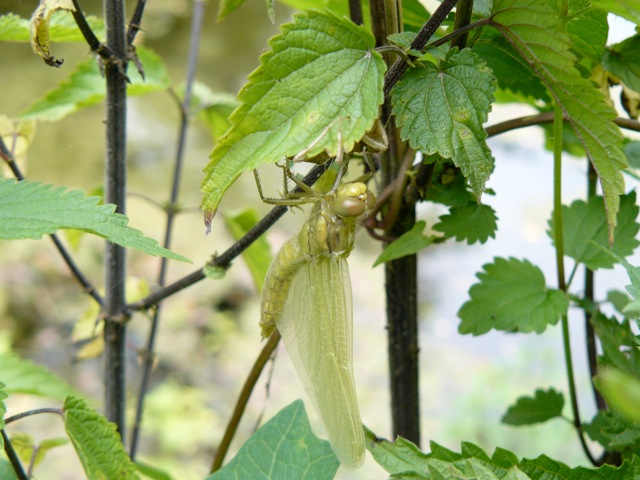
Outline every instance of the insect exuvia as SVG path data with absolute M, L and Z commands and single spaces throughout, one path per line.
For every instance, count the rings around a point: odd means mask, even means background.
M 362 464 L 364 457 L 364 436 L 355 389 L 352 364 L 352 301 L 347 259 L 353 248 L 358 219 L 368 214 L 374 206 L 375 196 L 362 181 L 338 184 L 327 194 L 315 192 L 302 201 L 315 203 L 310 216 L 298 235 L 286 242 L 272 263 L 265 280 L 262 297 L 260 322 L 263 337 L 270 336 L 277 326 L 305 390 L 323 423 L 332 447 L 341 463 L 348 468 L 357 468 Z

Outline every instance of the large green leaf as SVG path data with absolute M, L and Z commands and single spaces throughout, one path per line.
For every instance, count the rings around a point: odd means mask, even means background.
M 78 64 L 74 72 L 63 82 L 43 97 L 37 100 L 21 113 L 21 119 L 36 119 L 42 121 L 56 121 L 85 107 L 99 103 L 105 98 L 106 90 L 104 77 L 100 72 L 95 59 L 91 58 Z M 146 48 L 141 47 L 136 50 L 139 58 L 144 68 L 145 76 L 144 81 L 135 68 L 129 68 L 127 73 L 131 82 L 127 88 L 128 95 L 141 95 L 152 92 L 166 90 L 169 85 L 169 79 L 164 64 L 158 55 Z
M 482 60 L 468 49 L 460 51 L 452 48 L 437 65 L 430 63 L 420 63 L 403 75 L 391 92 L 394 114 L 403 139 L 408 140 L 411 147 L 428 155 L 438 154 L 445 158 L 451 158 L 467 178 L 476 197 L 480 198 L 493 167 L 491 153 L 485 141 L 487 136 L 483 126 L 491 107 L 496 86 L 495 78 Z
M 142 232 L 127 226 L 128 218 L 115 212 L 115 206 L 110 204 L 99 205 L 100 197 L 87 197 L 80 191 L 67 191 L 63 188 L 29 181 L 17 181 L 0 177 L 0 239 L 38 239 L 47 234 L 51 234 L 60 229 L 77 229 L 100 236 L 125 247 L 130 247 L 152 255 L 161 256 L 190 263 L 190 260 L 160 246 L 155 240 L 143 236 Z
M 593 6 L 606 12 L 612 13 L 628 20 L 635 24 L 640 24 L 640 0 L 591 0 Z
M 608 237 L 606 215 L 601 197 L 593 196 L 586 202 L 582 200 L 576 200 L 568 207 L 563 205 L 562 210 L 564 233 L 564 253 L 568 256 L 585 265 L 592 270 L 600 268 L 613 268 L 616 262 L 615 258 L 601 248 L 597 244 L 608 248 Z M 623 258 L 631 254 L 640 243 L 636 238 L 640 225 L 636 222 L 640 210 L 636 204 L 636 195 L 634 191 L 621 197 L 620 206 L 617 225 L 615 229 L 615 241 L 610 252 Z M 553 217 L 549 222 L 551 230 L 550 235 L 555 238 L 553 228 L 554 222 Z
M 495 0 L 491 23 L 509 42 L 546 86 L 554 99 L 561 107 L 571 126 L 598 174 L 602 186 L 607 216 L 609 243 L 613 241 L 620 195 L 624 192 L 624 180 L 621 172 L 627 165 L 626 158 L 622 150 L 622 136 L 618 128 L 612 121 L 616 116 L 616 111 L 608 102 L 602 92 L 587 79 L 583 78 L 575 67 L 576 60 L 569 37 L 565 32 L 563 20 L 550 2 L 535 0 Z
M 496 257 L 493 263 L 484 265 L 484 271 L 476 274 L 480 282 L 473 285 L 469 292 L 471 299 L 464 304 L 457 313 L 461 320 L 458 332 L 465 334 L 481 335 L 492 329 L 506 331 L 531 332 L 542 333 L 549 324 L 555 324 L 568 309 L 568 299 L 562 291 L 546 288 L 544 276 L 541 270 L 526 260 L 522 261 L 514 258 L 507 259 Z
M 210 476 L 205 480 L 239 480 L 243 479 L 260 480 L 314 480 L 333 479 L 338 468 L 339 463 L 328 442 L 317 438 L 311 430 L 302 400 L 298 400 L 282 410 L 255 433 L 251 437 L 240 449 L 235 457 L 219 471 Z
M 564 404 L 564 399 L 562 394 L 553 389 L 546 391 L 539 389 L 534 392 L 534 397 L 519 397 L 515 405 L 510 406 L 501 420 L 504 424 L 514 425 L 529 425 L 546 421 L 553 418 L 561 417 Z
M 62 379 L 42 366 L 12 354 L 2 354 L 0 357 L 0 381 L 5 384 L 4 390 L 13 393 L 21 393 L 53 398 L 61 400 L 65 398 L 69 395 L 81 395 L 75 389 Z
M 602 66 L 617 77 L 628 87 L 640 93 L 640 35 L 636 35 L 627 39 L 620 43 L 608 47 L 602 58 Z
M 204 171 L 202 206 L 208 219 L 213 215 L 224 193 L 243 171 L 250 170 L 264 163 L 274 163 L 287 157 L 292 157 L 306 150 L 306 156 L 310 158 L 324 151 L 331 155 L 337 154 L 340 137 L 344 151 L 349 151 L 373 126 L 383 99 L 382 89 L 385 66 L 381 56 L 373 50 L 375 43 L 370 33 L 363 28 L 329 13 L 310 11 L 294 17 L 294 23 L 282 26 L 282 33 L 269 41 L 272 50 L 261 56 L 261 66 L 250 75 L 248 82 L 238 95 L 242 104 L 231 117 L 232 127 L 216 146 Z
M 114 479 L 131 480 L 140 478 L 136 472 L 136 467 L 127 454 L 116 430 L 116 425 L 110 422 L 104 417 L 88 407 L 84 401 L 70 395 L 64 402 L 64 420 L 66 432 L 72 442 L 88 478 L 92 480 L 110 480 Z

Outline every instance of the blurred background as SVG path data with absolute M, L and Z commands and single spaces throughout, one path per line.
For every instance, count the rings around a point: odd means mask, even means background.
M 499 219 L 497 237 L 483 245 L 448 244 L 431 247 L 420 255 L 420 308 L 422 443 L 425 450 L 431 440 L 458 451 L 462 440 L 474 442 L 491 452 L 497 445 L 511 450 L 521 457 L 533 457 L 546 453 L 571 465 L 587 464 L 571 425 L 558 419 L 539 426 L 517 429 L 499 424 L 502 414 L 520 395 L 531 395 L 535 388 L 554 388 L 567 394 L 560 327 L 551 327 L 541 336 L 494 333 L 475 338 L 457 334 L 457 311 L 466 300 L 477 271 L 496 256 L 529 259 L 544 271 L 548 286 L 555 287 L 554 253 L 546 231 L 552 203 L 552 157 L 544 148 L 543 130 L 530 127 L 489 140 L 497 164 L 488 186 L 497 193 L 482 199 L 496 210 Z M 183 480 L 204 478 L 245 378 L 262 346 L 258 327 L 259 298 L 243 260 L 237 259 L 222 281 L 205 280 L 165 301 L 158 343 L 158 361 L 148 399 L 139 459 L 167 470 Z M 40 241 L 0 241 L 0 351 L 12 350 L 53 370 L 95 400 L 95 407 L 101 409 L 103 364 L 100 359 L 77 360 L 78 347 L 70 340 L 73 327 L 92 305 L 72 278 L 47 238 Z M 130 99 L 128 141 L 130 195 L 126 209 L 132 226 L 161 241 L 165 222 L 162 211 L 149 200 L 161 203 L 168 199 L 180 115 L 173 98 L 165 92 Z M 362 231 L 350 259 L 354 303 L 355 373 L 363 420 L 378 436 L 390 436 L 383 267 L 370 268 L 381 248 Z M 276 25 L 269 23 L 264 2 L 249 2 L 221 23 L 216 23 L 217 1 L 207 5 L 196 78 L 216 92 L 237 93 L 267 47 L 267 41 L 292 14 L 288 7 L 276 3 Z M 103 106 L 92 106 L 55 123 L 40 122 L 28 155 L 26 178 L 93 192 L 103 183 L 104 136 Z M 207 129 L 196 120 L 190 128 L 180 204 L 186 209 L 178 218 L 172 249 L 193 259 L 193 266 L 170 262 L 169 282 L 182 277 L 234 243 L 220 218 L 215 218 L 210 236 L 204 236 L 199 187 L 213 142 Z M 0 114 L 16 118 L 28 105 L 61 82 L 89 52 L 82 44 L 54 44 L 54 54 L 67 60 L 61 69 L 50 68 L 32 53 L 29 44 L 1 44 Z M 174 88 L 179 89 L 185 78 L 191 4 L 190 0 L 155 0 L 147 5 L 140 41 L 163 57 Z M 236 451 L 256 427 L 293 400 L 305 397 L 282 345 L 271 369 L 268 391 L 264 374 L 255 391 L 233 446 Z M 130 404 L 132 409 L 141 376 L 137 353 L 145 344 L 150 319 L 140 313 L 131 320 L 128 340 Z M 583 418 L 588 419 L 594 411 L 583 346 L 581 314 L 570 319 Z M 71 445 L 52 451 L 36 472 L 37 478 L 84 478 Z M 251 206 L 263 214 L 270 208 L 260 202 L 252 175 L 245 175 L 230 189 L 219 210 L 230 213 Z M 73 256 L 95 284 L 102 285 L 102 240 L 85 235 Z M 10 433 L 26 431 L 38 440 L 65 435 L 60 420 L 38 415 L 11 425 Z M 564 203 L 586 196 L 585 160 L 577 159 L 564 162 Z M 132 286 L 143 280 L 153 289 L 160 260 L 131 251 L 128 258 Z M 273 252 L 300 229 L 307 211 L 291 212 L 267 234 Z M 16 395 L 7 399 L 8 415 L 42 406 L 58 406 L 45 399 Z M 385 474 L 369 456 L 363 468 L 355 472 L 340 470 L 338 479 L 385 479 Z M 599 297 L 611 286 L 621 288 L 628 283 L 624 271 L 612 270 L 597 278 Z M 0 13 L 14 12 L 28 19 L 37 1 L 4 0 Z M 532 112 L 499 104 L 491 114 L 489 124 Z M 610 42 L 632 35 L 632 27 L 620 19 L 612 19 Z M 418 216 L 430 225 L 445 211 L 420 204 Z M 261 173 L 278 188 L 280 171 Z M 88 13 L 100 15 L 96 2 L 82 2 Z M 324 436 L 311 407 L 306 407 L 318 435 Z

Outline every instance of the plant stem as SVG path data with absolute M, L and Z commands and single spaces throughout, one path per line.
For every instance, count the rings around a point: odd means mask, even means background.
M 14 449 L 9 438 L 4 429 L 2 429 L 1 432 L 4 444 L 4 449 L 7 456 L 18 479 L 19 480 L 29 480 L 29 477 L 25 471 L 21 463 L 19 458 Z
M 469 24 L 472 16 L 473 6 L 474 0 L 460 0 L 457 6 L 453 30 L 456 31 L 463 28 Z M 451 47 L 458 47 L 460 50 L 466 47 L 468 38 L 468 31 L 463 34 L 458 36 L 451 41 Z
M 213 473 L 221 468 L 225 457 L 234 436 L 252 392 L 265 366 L 271 357 L 277 346 L 281 338 L 279 331 L 276 329 L 267 342 L 256 360 L 244 384 L 235 407 L 233 414 L 229 421 L 224 435 L 216 452 L 210 473 Z
M 124 0 L 104 0 L 103 4 L 106 29 L 107 45 L 115 57 L 105 63 L 106 93 L 106 144 L 105 201 L 116 205 L 116 212 L 125 214 L 126 188 L 126 84 L 127 80 L 124 72 L 127 49 L 125 33 L 125 17 Z M 125 435 L 126 380 L 126 325 L 122 313 L 126 305 L 125 291 L 126 275 L 126 249 L 107 241 L 105 255 L 105 324 L 104 328 L 105 350 L 105 412 L 107 419 L 115 423 L 124 443 Z
M 193 4 L 189 53 L 187 64 L 187 73 L 184 97 L 181 107 L 181 117 L 170 197 L 170 206 L 176 205 L 179 195 L 179 190 L 183 167 L 187 133 L 190 120 L 190 107 L 192 91 L 195 78 L 199 45 L 204 17 L 205 4 L 203 0 L 196 0 Z M 133 461 L 136 456 L 144 407 L 144 402 L 155 357 L 154 352 L 161 311 L 160 303 L 155 309 L 152 320 L 145 353 L 141 383 L 137 401 L 135 418 L 131 437 L 130 456 Z M 173 229 L 176 212 L 176 208 L 168 208 L 163 246 L 169 250 L 171 246 Z M 163 257 L 160 262 L 160 269 L 158 277 L 158 283 L 161 287 L 165 285 L 168 261 Z
M 63 416 L 64 414 L 63 410 L 59 408 L 39 408 L 41 409 L 36 409 L 20 413 L 6 418 L 4 421 L 7 425 L 21 419 L 40 414 L 45 413 L 53 413 L 58 415 Z
M 358 25 L 363 25 L 363 18 L 361 0 L 349 0 L 349 6 L 350 18 L 352 22 Z
M 562 210 L 562 156 L 563 134 L 563 111 L 557 102 L 554 106 L 554 211 L 553 219 L 555 234 L 554 238 L 556 257 L 556 267 L 559 289 L 566 293 L 567 287 L 565 280 L 564 257 L 564 232 Z M 595 465 L 596 461 L 589 449 L 585 439 L 579 411 L 572 359 L 568 317 L 566 313 L 562 317 L 562 325 L 563 343 L 569 393 L 573 415 L 573 423 L 576 428 L 582 448 L 591 463 Z
M 100 41 L 90 27 L 80 6 L 78 0 L 72 0 L 72 3 L 75 9 L 72 13 L 75 22 L 90 48 L 94 52 L 98 54 L 103 60 L 109 60 L 113 58 L 113 53 L 109 47 L 102 43 Z
M 133 44 L 135 37 L 140 29 L 141 23 L 142 18 L 146 4 L 146 0 L 138 0 L 135 8 L 134 13 L 129 23 L 129 26 L 127 32 L 127 45 L 130 46 Z

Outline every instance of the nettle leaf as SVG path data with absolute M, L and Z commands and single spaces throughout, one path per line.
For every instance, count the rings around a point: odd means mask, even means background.
M 61 400 L 65 398 L 69 395 L 81 395 L 78 391 L 62 379 L 42 366 L 12 354 L 2 354 L 0 357 L 0 381 L 5 384 L 4 391 L 12 393 L 20 393 L 53 398 Z
M 549 103 L 550 99 L 547 89 L 540 80 L 531 70 L 528 65 L 506 39 L 496 32 L 489 29 L 484 29 L 480 38 L 472 46 L 473 52 L 477 53 L 487 64 L 491 69 L 496 77 L 499 88 L 527 97 Z
M 65 429 L 77 453 L 87 477 L 91 479 L 116 479 L 128 480 L 141 478 L 137 475 L 135 465 L 128 456 L 121 441 L 115 425 L 86 405 L 84 401 L 76 397 L 68 396 L 63 405 Z
M 258 292 L 261 292 L 265 276 L 272 260 L 272 255 L 270 247 L 264 234 L 242 252 L 242 256 L 252 276 Z M 258 223 L 259 219 L 258 213 L 253 209 L 247 209 L 232 215 L 225 215 L 224 219 L 227 227 L 236 241 L 243 237 L 246 233 Z
M 267 479 L 296 480 L 332 480 L 340 464 L 327 441 L 318 439 L 311 430 L 302 400 L 297 400 L 282 410 L 250 437 L 230 462 L 215 473 L 209 476 L 206 480 L 233 480 L 244 478 L 255 480 Z
M 207 86 L 199 82 L 195 82 L 192 94 L 191 108 L 198 113 L 198 117 L 206 124 L 210 131 L 214 142 L 217 142 L 220 137 L 229 129 L 230 125 L 229 117 L 240 104 L 234 96 L 227 93 L 214 92 Z
M 373 125 L 383 100 L 382 86 L 386 66 L 381 56 L 373 50 L 375 43 L 373 36 L 362 27 L 328 12 L 309 11 L 294 17 L 294 23 L 282 26 L 282 34 L 270 39 L 271 51 L 261 56 L 261 66 L 249 76 L 248 82 L 238 94 L 242 104 L 231 116 L 232 127 L 220 140 L 211 154 L 202 185 L 203 199 L 201 205 L 209 219 L 213 216 L 224 193 L 243 171 L 254 169 L 262 163 L 274 163 L 285 158 L 294 156 L 306 150 L 306 158 L 312 158 L 325 150 L 331 157 L 337 153 L 340 137 L 344 151 L 348 153 Z
M 57 60 L 51 53 L 49 41 L 49 25 L 52 14 L 57 11 L 62 10 L 75 11 L 76 9 L 71 0 L 44 0 L 39 3 L 30 20 L 30 31 L 31 45 L 34 52 L 44 60 L 49 65 L 55 67 L 59 67 L 63 64 L 63 59 Z
M 599 65 L 606 46 L 609 28 L 607 17 L 607 13 L 590 7 L 589 0 L 572 0 L 569 4 L 569 10 L 567 16 L 567 32 L 576 52 L 585 59 L 587 59 L 590 65 Z
M 563 394 L 553 389 L 546 390 L 538 389 L 534 392 L 534 397 L 519 397 L 516 404 L 510 407 L 501 419 L 502 423 L 516 426 L 527 425 L 544 422 L 553 418 L 561 417 L 564 404 Z
M 373 267 L 383 263 L 417 253 L 431 244 L 432 244 L 435 238 L 434 236 L 426 236 L 421 234 L 426 226 L 426 221 L 417 221 L 411 229 L 389 244 L 385 248 L 373 264 Z
M 617 77 L 628 87 L 640 93 L 640 36 L 636 35 L 616 44 L 608 47 L 602 58 L 602 66 Z
M 596 270 L 600 268 L 613 268 L 617 260 L 602 248 L 609 250 L 608 241 L 608 230 L 604 204 L 601 197 L 593 196 L 586 202 L 582 200 L 576 200 L 569 207 L 563 206 L 562 211 L 564 230 L 564 250 L 566 255 L 585 265 L 592 270 Z M 640 228 L 637 219 L 640 210 L 636 203 L 636 192 L 620 196 L 620 208 L 617 216 L 618 220 L 615 230 L 615 241 L 610 252 L 622 258 L 632 254 L 635 249 L 640 243 L 636 238 Z M 555 239 L 554 224 L 554 218 L 549 221 L 551 239 Z
M 490 23 L 504 36 L 546 86 L 554 99 L 561 107 L 567 119 L 599 176 L 603 192 L 607 216 L 609 243 L 613 241 L 620 195 L 624 193 L 624 181 L 621 171 L 628 166 L 622 149 L 622 136 L 619 129 L 612 121 L 618 115 L 601 91 L 587 79 L 583 78 L 575 67 L 577 57 L 571 52 L 572 44 L 564 29 L 564 22 L 550 2 L 541 2 L 537 0 L 495 0 Z
M 85 197 L 82 191 L 68 191 L 63 187 L 55 187 L 37 182 L 27 181 L 17 181 L 0 177 L 0 238 L 9 240 L 20 239 L 40 239 L 43 235 L 55 233 L 59 229 L 76 229 L 97 235 L 125 247 L 133 248 L 151 255 L 159 256 L 191 263 L 189 259 L 161 247 L 155 240 L 143 236 L 142 232 L 128 226 L 128 217 L 115 213 L 116 205 L 106 204 L 100 205 L 101 198 L 95 197 Z
M 469 292 L 471 299 L 464 304 L 457 313 L 461 321 L 458 332 L 465 334 L 481 335 L 492 329 L 506 331 L 531 332 L 542 333 L 548 325 L 555 324 L 568 309 L 568 299 L 562 291 L 546 288 L 544 276 L 541 270 L 526 260 L 522 261 L 514 258 L 507 259 L 496 257 L 493 263 L 484 265 L 484 271 L 476 274 L 480 282 L 473 285 Z
M 451 207 L 449 214 L 439 217 L 439 223 L 435 224 L 433 229 L 442 232 L 446 238 L 450 238 L 455 237 L 456 241 L 460 242 L 466 240 L 469 245 L 477 242 L 484 243 L 490 238 L 495 238 L 495 233 L 497 229 L 497 217 L 493 208 L 488 205 L 473 203 L 460 207 Z
M 78 64 L 74 72 L 63 82 L 43 97 L 32 104 L 20 115 L 20 119 L 34 119 L 42 121 L 56 121 L 85 107 L 103 102 L 106 93 L 105 80 L 101 74 L 95 60 L 91 58 Z M 167 90 L 169 86 L 169 78 L 163 62 L 159 56 L 147 48 L 139 47 L 136 51 L 140 60 L 144 67 L 145 79 L 143 80 L 136 68 L 129 68 L 127 73 L 131 82 L 127 87 L 127 93 L 132 96 Z
M 600 363 L 604 366 L 609 367 L 613 367 L 625 373 L 636 376 L 640 376 L 640 351 L 637 347 L 637 340 L 630 327 L 629 321 L 626 320 L 621 323 L 614 317 L 608 317 L 597 311 L 591 318 L 591 322 L 600 342 L 603 353 Z
M 598 442 L 608 450 L 623 451 L 630 448 L 632 451 L 636 451 L 640 446 L 640 428 L 638 423 L 632 422 L 615 410 L 608 411 L 599 411 L 595 416 L 590 424 L 585 425 L 585 430 L 591 439 Z M 640 474 L 640 468 L 637 473 Z
M 468 180 L 474 193 L 479 201 L 493 167 L 493 159 L 485 140 L 487 135 L 482 125 L 487 119 L 496 86 L 496 81 L 491 71 L 480 58 L 468 49 L 460 51 L 452 48 L 438 66 L 431 63 L 419 63 L 404 74 L 392 90 L 393 111 L 403 139 L 408 141 L 411 147 L 427 155 L 438 154 L 445 158 L 451 158 Z

